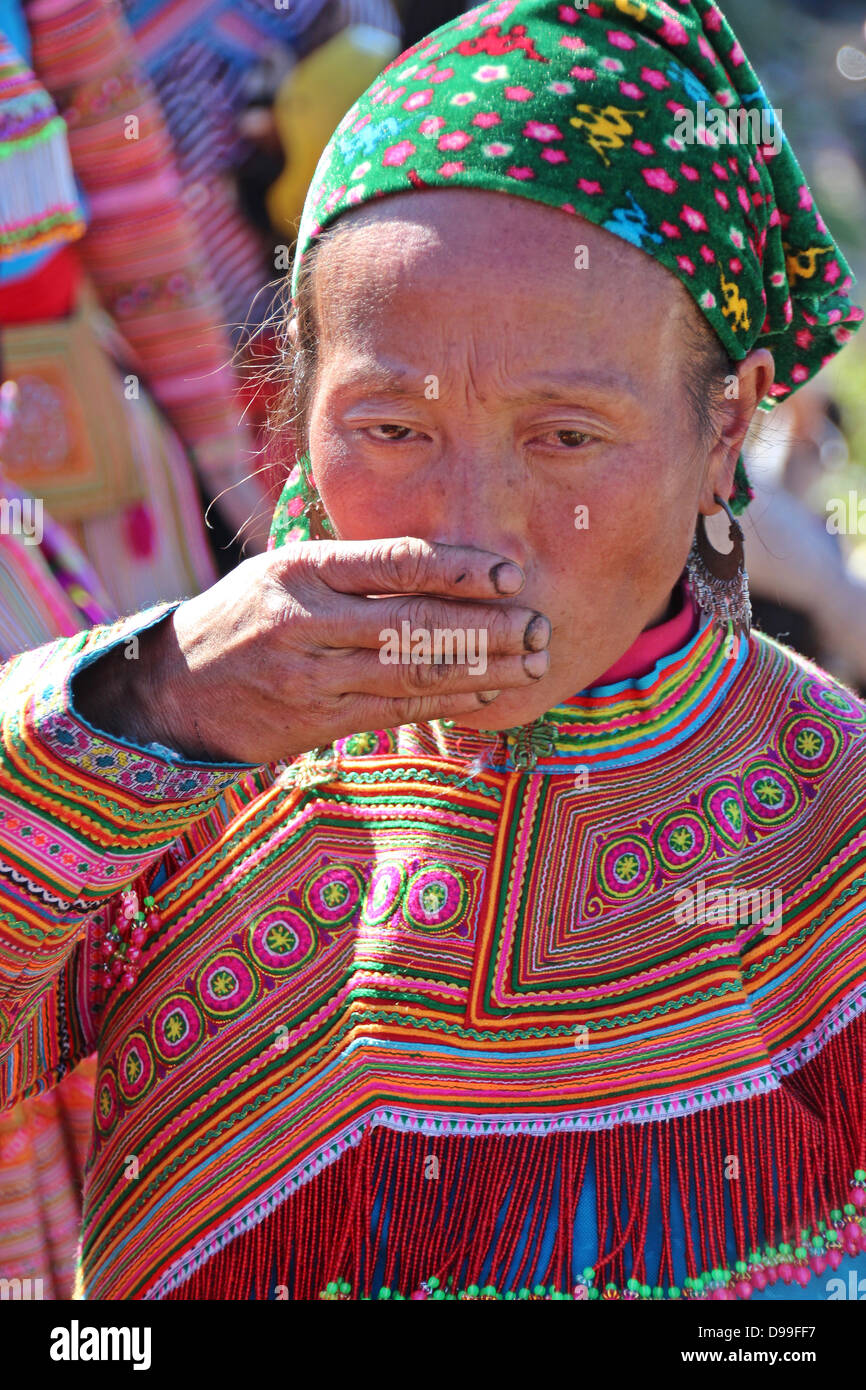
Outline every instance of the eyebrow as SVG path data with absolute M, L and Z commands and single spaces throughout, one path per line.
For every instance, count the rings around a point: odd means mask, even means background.
M 510 393 L 512 399 L 555 401 L 564 399 L 583 388 L 607 395 L 628 395 L 636 399 L 638 393 L 633 379 L 624 371 L 600 371 L 578 372 L 571 371 L 534 373 L 523 379 L 522 385 Z M 397 398 L 423 395 L 427 379 L 432 373 L 421 375 L 407 369 L 383 364 L 379 366 L 363 368 L 347 376 L 339 385 L 340 390 L 368 393 L 373 396 Z

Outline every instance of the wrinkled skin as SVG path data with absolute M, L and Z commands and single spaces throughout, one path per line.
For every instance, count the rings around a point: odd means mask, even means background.
M 715 513 L 714 493 L 729 496 L 737 454 L 754 409 L 772 381 L 772 358 L 760 349 L 739 363 L 737 396 L 716 413 L 713 438 L 703 439 L 684 385 L 690 350 L 683 314 L 696 313 L 679 281 L 641 251 L 589 223 L 524 199 L 472 190 L 440 190 L 390 198 L 347 214 L 346 236 L 322 247 L 314 278 L 320 350 L 309 413 L 312 468 L 338 539 L 290 544 L 246 562 L 141 635 L 139 660 L 127 661 L 121 645 L 75 677 L 76 706 L 96 727 L 138 742 L 162 742 L 190 758 L 258 763 L 291 757 L 355 732 L 447 717 L 466 727 L 500 729 L 530 721 L 592 682 L 625 652 L 643 628 L 662 618 L 687 555 L 698 512 Z M 488 635 L 489 665 L 381 663 L 383 629 L 466 627 Z M 575 246 L 588 248 L 588 268 L 575 269 Z
M 396 195 L 346 214 L 352 232 L 323 248 L 314 274 L 320 360 L 308 418 L 313 477 L 340 540 L 405 536 L 471 545 L 513 558 L 528 576 L 519 601 L 546 614 L 552 624 L 550 673 L 530 689 L 504 690 L 492 706 L 460 719 L 467 727 L 500 728 L 527 722 L 592 682 L 626 651 L 642 629 L 663 618 L 687 555 L 698 514 L 719 511 L 712 495 L 729 496 L 738 451 L 755 409 L 772 380 L 772 357 L 759 349 L 739 364 L 739 397 L 726 403 L 714 442 L 702 441 L 684 385 L 683 314 L 698 313 L 678 280 L 645 253 L 591 223 L 517 197 L 466 189 Z M 588 267 L 575 269 L 576 246 L 588 250 Z

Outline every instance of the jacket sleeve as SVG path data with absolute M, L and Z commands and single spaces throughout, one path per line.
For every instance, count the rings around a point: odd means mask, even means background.
M 251 765 L 235 763 L 190 763 L 173 750 L 154 744 L 144 747 L 101 733 L 75 712 L 69 688 L 77 669 L 122 642 L 131 660 L 137 653 L 136 634 L 167 617 L 177 604 L 159 604 L 143 613 L 54 642 L 12 659 L 0 668 L 0 1107 L 55 1082 L 94 1046 L 95 1032 L 89 1008 L 88 928 L 116 910 L 120 892 L 155 868 L 180 836 L 217 807 L 227 790 L 251 772 Z

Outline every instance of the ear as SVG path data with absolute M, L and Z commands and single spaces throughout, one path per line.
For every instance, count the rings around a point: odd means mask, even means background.
M 700 498 L 700 511 L 705 515 L 711 515 L 720 510 L 713 494 L 728 498 L 732 490 L 735 468 L 745 438 L 759 404 L 767 393 L 774 380 L 774 363 L 772 355 L 766 348 L 751 351 L 737 366 L 736 372 L 726 379 L 724 403 L 721 410 L 718 433 L 710 453 Z

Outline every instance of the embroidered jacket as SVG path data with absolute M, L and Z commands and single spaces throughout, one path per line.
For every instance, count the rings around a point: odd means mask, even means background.
M 48 1086 L 91 1050 L 99 1049 L 94 1142 L 88 1165 L 82 1259 L 84 1295 L 94 1297 L 747 1296 L 777 1279 L 807 1283 L 866 1246 L 864 1036 L 866 706 L 825 674 L 761 634 L 738 644 L 706 625 L 644 677 L 584 691 L 547 715 L 555 727 L 531 771 L 517 767 L 513 739 L 432 724 L 356 736 L 289 767 L 187 764 L 168 750 L 140 750 L 94 731 L 73 711 L 69 681 L 78 664 L 165 615 L 167 605 L 20 656 L 0 672 L 0 1082 L 6 1101 Z M 131 885 L 154 897 L 132 985 L 117 974 L 105 938 Z

